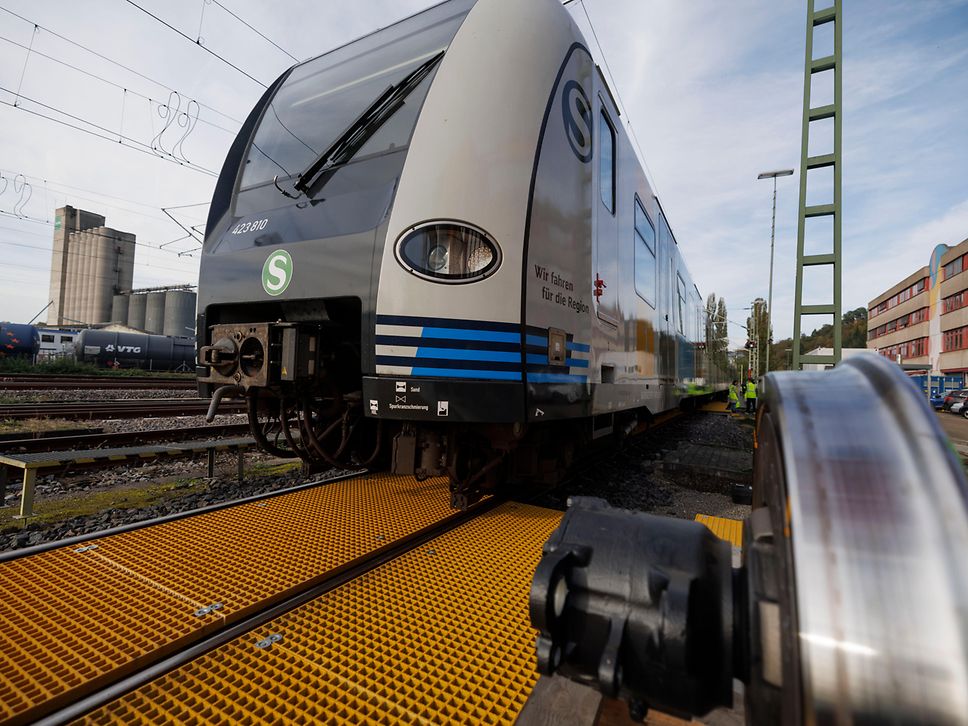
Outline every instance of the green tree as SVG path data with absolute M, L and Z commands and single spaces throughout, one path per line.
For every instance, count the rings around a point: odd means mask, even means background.
M 772 337 L 769 322 L 766 302 L 761 298 L 756 298 L 752 303 L 750 315 L 747 320 L 748 339 L 755 347 L 758 343 L 759 357 L 757 369 L 753 373 L 755 377 L 760 377 L 765 373 L 767 345 Z M 771 352 L 771 369 L 773 369 Z
M 861 307 L 844 313 L 842 317 L 842 348 L 866 348 L 867 336 L 867 308 Z M 833 348 L 833 328 L 831 324 L 826 324 L 814 330 L 808 335 L 801 335 L 801 352 L 805 353 L 820 347 Z M 792 360 L 792 338 L 788 338 L 776 342 L 771 349 L 771 370 L 789 370 Z
M 728 371 L 729 366 L 728 355 L 728 330 L 727 311 L 725 299 L 716 297 L 715 293 L 711 293 L 708 297 L 706 303 L 706 327 L 707 359 L 711 366 L 715 367 L 724 372 Z

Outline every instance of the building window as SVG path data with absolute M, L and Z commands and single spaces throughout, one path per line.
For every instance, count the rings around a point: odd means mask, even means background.
M 52 335 L 42 334 L 41 337 L 41 342 L 48 342 L 53 343 L 54 341 L 54 336 Z
M 948 263 L 944 267 L 944 279 L 948 279 L 962 272 L 964 268 L 964 256 L 962 256 Z
M 927 289 L 927 279 L 923 278 L 888 299 L 869 309 L 869 318 L 878 315 L 900 304 L 909 300 Z
M 73 338 L 73 336 L 61 336 L 60 341 L 62 342 L 60 343 L 72 342 Z
M 896 360 L 900 356 L 901 360 L 920 357 L 927 356 L 929 352 L 929 338 L 923 337 L 905 342 L 879 350 L 880 354 L 892 360 Z
M 968 335 L 966 335 L 968 328 L 963 327 L 943 332 L 942 352 L 945 352 L 966 349 L 965 343 L 968 342 Z
M 948 313 L 966 306 L 968 303 L 968 290 L 963 290 L 942 300 L 943 306 L 942 314 Z
M 634 274 L 636 292 L 642 299 L 654 308 L 656 299 L 656 239 L 655 230 L 639 199 L 636 196 L 634 224 L 635 237 Z
M 614 213 L 615 209 L 615 157 L 614 153 L 615 139 L 615 132 L 604 109 L 602 109 L 600 115 L 600 191 L 602 201 L 609 212 Z
M 928 320 L 928 308 L 924 307 L 917 310 L 876 327 L 869 328 L 868 335 L 868 339 L 874 339 L 890 333 Z

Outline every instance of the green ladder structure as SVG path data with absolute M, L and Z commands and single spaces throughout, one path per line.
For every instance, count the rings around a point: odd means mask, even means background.
M 841 0 L 835 0 L 832 6 L 815 12 L 815 0 L 807 0 L 808 10 L 807 17 L 799 208 L 792 370 L 800 370 L 805 363 L 834 365 L 840 361 L 842 344 L 841 255 L 841 207 L 842 71 L 842 43 Z M 833 315 L 833 355 L 805 355 L 801 350 L 801 318 L 805 315 Z M 831 266 L 833 274 L 833 300 L 831 304 L 803 305 L 803 284 L 804 268 L 812 266 Z M 804 255 L 806 218 L 833 216 L 833 235 L 831 252 Z M 833 203 L 807 206 L 807 180 L 809 170 L 833 166 Z M 809 157 L 809 134 L 811 122 L 829 119 L 834 119 L 833 153 Z M 813 75 L 833 70 L 834 86 L 833 104 L 811 107 L 811 82 Z M 834 51 L 832 55 L 813 59 L 814 32 L 817 27 L 828 23 L 834 23 Z

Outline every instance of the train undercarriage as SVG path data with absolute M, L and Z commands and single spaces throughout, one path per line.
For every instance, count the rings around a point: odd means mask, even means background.
M 251 433 L 263 450 L 277 457 L 299 458 L 311 469 L 359 467 L 381 469 L 422 479 L 438 476 L 449 477 L 452 506 L 463 510 L 506 481 L 555 484 L 567 469 L 583 434 L 574 422 L 531 427 L 520 423 L 494 424 L 444 424 L 395 421 L 366 417 L 363 406 L 360 344 L 346 333 L 352 328 L 331 320 L 326 323 L 277 322 L 221 323 L 210 327 L 210 345 L 199 348 L 199 362 L 210 371 L 198 381 L 214 387 L 211 417 L 223 398 L 246 398 Z

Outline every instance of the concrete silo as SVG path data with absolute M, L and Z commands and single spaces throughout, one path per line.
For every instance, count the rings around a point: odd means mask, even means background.
M 113 315 L 113 295 L 132 288 L 135 241 L 135 235 L 104 226 L 105 217 L 67 206 L 57 209 L 51 267 L 50 298 L 52 302 L 47 321 L 53 325 L 81 323 L 94 325 L 109 322 Z
M 164 327 L 166 292 L 151 292 L 146 294 L 146 308 L 144 326 L 144 331 L 155 334 L 162 334 Z
M 147 295 L 143 294 L 131 294 L 128 306 L 128 315 L 127 326 L 139 330 L 145 330 L 146 309 Z
M 163 335 L 178 336 L 193 335 L 195 330 L 196 293 L 190 291 L 180 290 L 170 290 L 165 293 Z
M 112 299 L 110 322 L 115 324 L 128 325 L 128 313 L 129 303 L 131 296 L 124 294 L 115 294 Z

